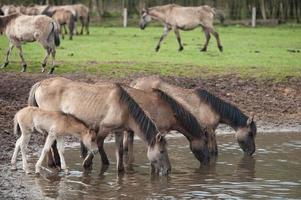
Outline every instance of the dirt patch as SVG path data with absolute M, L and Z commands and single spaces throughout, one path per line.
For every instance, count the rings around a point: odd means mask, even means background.
M 287 126 L 294 126 L 301 124 L 301 79 L 291 79 L 286 82 L 277 83 L 272 81 L 266 81 L 251 79 L 241 79 L 234 76 L 213 77 L 208 79 L 196 78 L 170 77 L 163 77 L 167 82 L 184 87 L 189 88 L 200 87 L 208 90 L 218 96 L 236 105 L 244 111 L 248 115 L 254 112 L 256 120 L 261 122 L 261 124 L 274 124 L 275 126 L 283 124 Z M 36 82 L 53 76 L 41 74 L 11 73 L 1 73 L 0 86 L 0 135 L 1 133 L 0 141 L 1 147 L 0 160 L 0 164 L 8 163 L 13 150 L 16 139 L 12 131 L 14 114 L 20 109 L 26 105 L 29 91 L 32 85 Z M 116 81 L 124 83 L 129 83 L 136 78 L 143 76 L 138 74 L 127 78 L 117 79 L 85 74 L 67 74 L 62 76 L 75 80 L 84 81 L 90 83 L 94 83 L 100 81 Z M 42 144 L 43 140 L 42 136 L 32 137 L 31 144 L 31 150 L 35 149 L 36 146 L 32 144 Z

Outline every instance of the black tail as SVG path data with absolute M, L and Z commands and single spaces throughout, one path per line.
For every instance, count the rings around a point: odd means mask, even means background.
M 192 114 L 188 111 L 179 103 L 170 96 L 164 92 L 158 89 L 152 89 L 156 92 L 159 93 L 161 99 L 169 104 L 175 115 L 177 119 L 182 125 L 191 135 L 192 136 L 197 137 L 204 136 L 207 138 L 206 132 L 204 128 L 202 127 L 201 126 L 193 114 Z
M 116 84 L 119 90 L 120 98 L 121 102 L 127 105 L 127 107 L 131 116 L 135 121 L 138 125 L 142 133 L 144 134 L 147 141 L 149 145 L 153 145 L 155 141 L 156 134 L 158 133 L 156 126 L 151 119 L 147 116 L 143 110 L 138 104 L 127 92 L 120 84 Z
M 29 106 L 33 106 L 38 107 L 38 105 L 35 98 L 35 93 L 37 89 L 40 85 L 42 83 L 38 82 L 34 84 L 31 88 L 30 93 L 29 91 L 28 104 Z
M 55 46 L 59 46 L 60 44 L 59 32 L 57 26 L 54 21 L 50 24 L 52 24 L 52 28 L 48 36 L 47 41 L 50 42 L 50 38 L 52 37 L 53 34 Z

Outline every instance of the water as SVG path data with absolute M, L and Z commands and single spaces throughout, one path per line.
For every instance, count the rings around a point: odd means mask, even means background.
M 83 173 L 78 148 L 67 148 L 65 154 L 67 164 L 72 172 L 68 175 L 60 174 L 52 174 L 43 169 L 42 176 L 26 175 L 20 170 L 16 172 L 5 171 L 10 178 L 11 182 L 18 182 L 17 189 L 12 190 L 13 196 L 18 196 L 18 187 L 25 191 L 28 199 L 43 199 L 47 198 L 62 199 L 95 199 L 99 198 L 106 199 L 200 199 L 215 199 L 219 198 L 232 199 L 301 199 L 301 134 L 292 133 L 270 134 L 258 134 L 256 154 L 252 157 L 244 157 L 232 135 L 218 136 L 219 146 L 219 156 L 216 164 L 206 168 L 199 168 L 199 164 L 190 152 L 187 143 L 184 138 L 178 138 L 168 139 L 168 148 L 172 165 L 172 173 L 168 177 L 152 176 L 149 172 L 149 164 L 146 158 L 145 146 L 139 141 L 135 141 L 135 164 L 133 172 L 121 175 L 117 175 L 115 167 L 114 144 L 106 144 L 106 149 L 111 160 L 111 166 L 105 171 L 101 171 L 98 156 L 95 160 L 93 170 L 88 173 Z M 34 158 L 31 165 L 33 170 L 36 158 Z M 22 167 L 19 161 L 18 168 Z

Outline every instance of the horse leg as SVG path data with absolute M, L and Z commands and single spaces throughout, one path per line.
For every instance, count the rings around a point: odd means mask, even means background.
M 39 174 L 40 173 L 40 169 L 43 161 L 48 151 L 49 153 L 51 146 L 54 142 L 56 140 L 56 136 L 53 133 L 49 132 L 48 136 L 47 136 L 45 144 L 40 157 L 37 162 L 35 166 L 35 173 Z
M 155 50 L 157 53 L 159 51 L 162 41 L 164 40 L 170 31 L 170 28 L 166 27 L 164 27 L 164 29 L 163 33 L 160 38 Z
M 20 144 L 21 152 L 22 155 L 23 169 L 26 173 L 30 173 L 29 172 L 27 161 L 26 154 L 26 149 L 30 139 L 30 133 L 29 135 L 27 134 L 22 134 L 21 138 L 22 137 Z
M 89 35 L 89 15 L 86 19 L 85 24 L 86 34 Z
M 48 153 L 48 167 L 55 168 L 60 168 L 61 166 L 60 158 L 58 152 L 57 147 L 56 143 L 57 144 L 56 140 L 55 140 L 52 145 L 50 151 Z
M 23 137 L 20 137 L 16 142 L 14 151 L 11 161 L 11 168 L 12 170 L 16 170 L 17 168 L 16 169 L 17 156 L 20 149 L 20 147 Z
M 55 69 L 55 58 L 56 52 L 55 47 L 52 47 L 51 53 L 52 57 L 52 66 L 49 72 L 49 74 L 53 74 L 53 73 Z
M 84 26 L 84 18 L 82 17 L 80 18 L 81 24 L 81 29 L 80 34 L 82 35 L 83 34 Z
M 67 34 L 67 29 L 65 25 L 61 25 L 64 27 L 64 33 Z
M 103 146 L 104 144 L 104 139 L 106 138 L 102 137 L 99 137 L 97 140 L 98 149 L 101 157 L 102 163 L 104 165 L 109 165 L 109 161 L 107 157 L 106 153 Z
M 214 35 L 215 39 L 216 38 L 218 49 L 219 47 L 220 52 L 223 52 L 223 45 L 222 47 L 221 42 L 218 32 L 217 32 L 213 29 L 212 28 L 210 32 Z
M 9 46 L 9 47 L 7 51 L 5 61 L 3 65 L 2 64 L 1 68 L 5 68 L 9 63 L 9 62 L 8 58 L 11 53 L 13 49 L 14 46 L 10 41 Z
M 71 19 L 69 23 L 68 22 L 69 34 L 69 40 L 72 40 L 73 38 L 73 34 L 74 30 L 72 29 L 74 29 L 74 25 L 72 23 L 74 22 L 71 22 Z
M 46 51 L 46 54 L 42 62 L 41 69 L 42 74 L 45 70 L 45 69 L 47 62 L 49 56 L 51 52 L 51 49 L 48 47 L 44 47 Z
M 118 172 L 122 172 L 124 171 L 123 160 L 123 134 L 122 136 L 121 132 L 115 132 L 115 143 L 117 148 L 116 149 L 116 165 Z
M 88 154 L 88 150 L 84 144 L 82 140 L 80 143 L 80 154 L 82 158 L 86 158 Z
M 179 47 L 178 51 L 182 51 L 183 49 L 183 45 L 182 45 L 179 31 L 177 28 L 174 28 L 174 32 L 176 36 L 179 46 Z
M 124 153 L 124 161 L 127 166 L 127 167 L 131 166 L 131 165 L 134 161 L 133 147 L 134 135 L 133 131 L 127 131 L 124 135 L 123 147 Z
M 64 170 L 65 174 L 68 174 L 69 172 L 69 171 L 66 165 L 65 159 L 63 153 L 64 155 L 64 138 L 62 137 L 58 137 L 57 140 L 57 147 L 59 155 L 61 162 L 61 169 Z
M 27 65 L 24 58 L 23 53 L 22 46 L 21 45 L 17 45 L 19 46 L 15 46 L 17 47 L 19 51 L 19 55 L 21 59 L 22 64 L 22 68 L 21 72 L 25 72 L 27 67 Z
M 203 28 L 206 39 L 205 45 L 204 46 L 201 50 L 201 51 L 206 52 L 207 51 L 207 47 L 209 43 L 210 37 L 211 39 L 210 32 L 207 28 Z

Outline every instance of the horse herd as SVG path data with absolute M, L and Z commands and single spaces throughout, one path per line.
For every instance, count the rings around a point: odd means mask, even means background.
M 117 168 L 118 172 L 124 171 L 125 167 L 130 167 L 133 163 L 134 157 L 133 152 L 134 134 L 144 141 L 147 147 L 147 156 L 151 164 L 151 168 L 154 173 L 168 174 L 171 169 L 166 144 L 166 136 L 172 130 L 177 131 L 185 136 L 189 143 L 190 150 L 201 165 L 207 165 L 216 160 L 218 152 L 215 130 L 220 123 L 229 124 L 236 132 L 236 140 L 245 154 L 252 155 L 255 151 L 256 125 L 252 117 L 247 117 L 242 111 L 232 104 L 228 103 L 207 91 L 199 88 L 187 89 L 170 84 L 156 76 L 138 78 L 127 85 L 116 83 L 104 82 L 93 84 L 74 81 L 60 77 L 45 79 L 33 85 L 29 93 L 28 106 L 19 111 L 15 116 L 14 123 L 14 133 L 22 136 L 17 140 L 14 153 L 11 161 L 12 169 L 16 169 L 16 160 L 18 152 L 21 148 L 24 172 L 31 173 L 27 165 L 25 151 L 29 141 L 31 133 L 36 132 L 44 134 L 47 138 L 40 157 L 36 165 L 35 172 L 40 173 L 41 163 L 48 152 L 48 166 L 59 166 L 68 174 L 68 169 L 65 162 L 63 137 L 68 134 L 78 137 L 81 141 L 81 155 L 84 159 L 83 167 L 87 169 L 91 168 L 94 155 L 99 151 L 103 165 L 108 165 L 109 161 L 103 145 L 108 134 L 115 133 Z
M 5 61 L 1 68 L 6 67 L 9 63 L 8 58 L 14 46 L 19 50 L 19 55 L 22 62 L 22 73 L 26 70 L 27 65 L 24 59 L 21 43 L 38 41 L 46 51 L 46 55 L 41 64 L 42 72 L 44 72 L 48 57 L 52 55 L 52 64 L 49 73 L 54 73 L 55 65 L 56 46 L 60 45 L 59 32 L 64 36 L 61 26 L 66 30 L 66 23 L 69 28 L 69 37 L 71 40 L 75 29 L 77 33 L 75 21 L 80 20 L 81 24 L 81 29 L 80 34 L 83 34 L 84 27 L 89 35 L 89 25 L 90 19 L 89 8 L 82 4 L 74 4 L 76 5 L 53 6 L 41 6 L 37 5 L 29 7 L 19 6 L 2 6 L 0 11 L 6 16 L 0 17 L 0 33 L 5 33 L 9 40 L 9 47 L 7 51 Z M 152 19 L 156 20 L 163 24 L 164 30 L 155 49 L 158 52 L 162 42 L 171 30 L 175 33 L 179 46 L 179 51 L 184 50 L 180 35 L 180 30 L 187 31 L 201 26 L 205 34 L 206 41 L 201 51 L 207 51 L 207 47 L 212 33 L 216 39 L 218 48 L 222 53 L 223 47 L 218 32 L 214 29 L 213 24 L 214 15 L 216 15 L 215 9 L 208 6 L 190 7 L 184 7 L 174 4 L 170 4 L 162 6 L 156 6 L 142 10 L 139 25 L 141 29 L 145 29 Z

